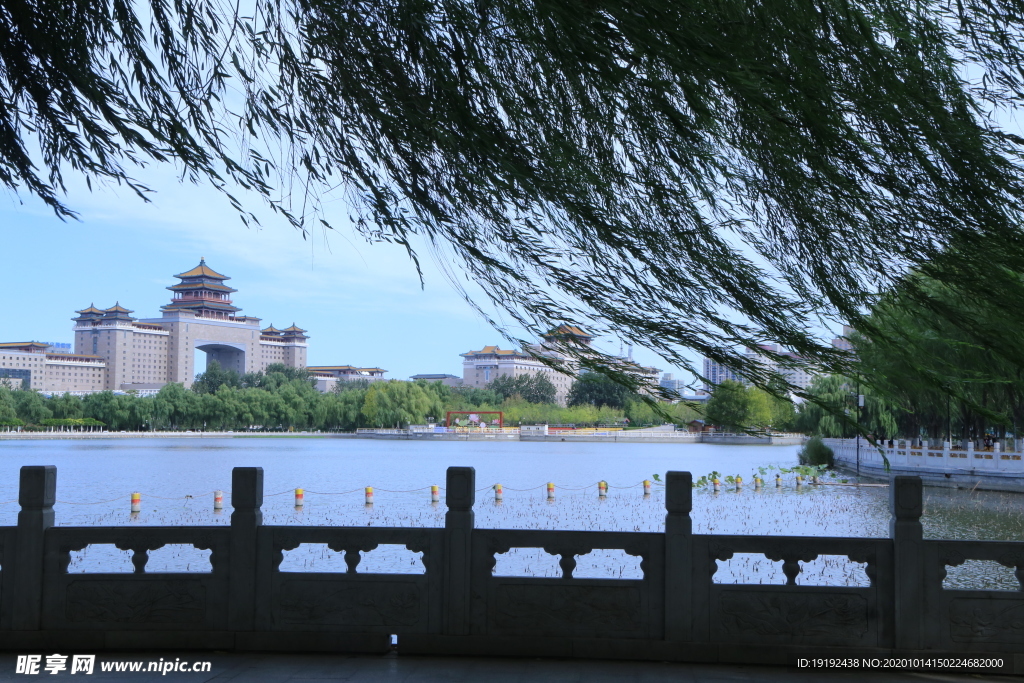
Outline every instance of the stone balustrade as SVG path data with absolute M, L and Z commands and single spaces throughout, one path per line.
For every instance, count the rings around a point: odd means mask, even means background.
M 695 535 L 691 533 L 692 475 L 673 471 L 666 476 L 664 533 L 483 529 L 474 527 L 475 471 L 457 466 L 448 469 L 444 528 L 313 527 L 263 525 L 263 469 L 244 466 L 233 471 L 230 526 L 132 527 L 55 527 L 56 467 L 22 467 L 18 526 L 0 528 L 0 648 L 22 652 L 84 652 L 135 649 L 270 650 L 384 653 L 397 635 L 398 653 L 544 656 L 791 664 L 799 657 L 964 656 L 1004 660 L 1003 672 L 1024 673 L 1024 620 L 1024 591 L 944 589 L 947 567 L 984 559 L 1012 569 L 1024 587 L 1024 543 L 928 540 L 922 536 L 922 483 L 918 477 L 895 477 L 890 488 L 890 538 L 833 538 L 798 536 Z M 714 580 L 720 564 L 739 554 L 754 554 L 781 564 L 785 584 L 725 583 Z M 132 573 L 68 573 L 69 553 L 100 542 L 131 551 Z M 619 550 L 640 560 L 640 576 L 621 579 L 576 577 L 577 558 L 595 549 Z M 559 575 L 547 578 L 496 575 L 497 557 L 515 548 L 538 548 L 558 558 Z M 210 572 L 147 572 L 148 554 L 170 543 L 210 550 Z M 360 555 L 385 543 L 423 554 L 421 574 L 364 573 Z M 863 564 L 866 580 L 856 585 L 817 585 L 804 578 L 803 566 L 828 555 Z M 306 543 L 324 544 L 344 557 L 344 568 L 335 572 L 281 570 L 284 553 Z
M 1024 461 L 1020 452 L 1004 452 L 998 443 L 987 449 L 976 449 L 973 442 L 967 442 L 966 449 L 951 448 L 949 442 L 945 442 L 941 448 L 933 448 L 924 444 L 914 445 L 905 440 L 896 441 L 892 447 L 886 442 L 873 445 L 866 439 L 860 439 L 859 456 L 862 465 L 883 466 L 887 459 L 890 467 L 943 468 L 950 470 L 983 470 L 993 472 L 1015 473 L 1024 476 Z M 846 463 L 857 463 L 857 439 L 824 439 L 825 444 L 832 448 L 837 458 Z

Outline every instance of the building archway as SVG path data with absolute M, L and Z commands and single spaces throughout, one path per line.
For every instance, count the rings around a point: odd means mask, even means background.
M 220 367 L 226 370 L 235 370 L 240 376 L 246 372 L 246 356 L 247 348 L 245 344 L 218 341 L 196 340 L 194 347 L 197 351 L 203 351 L 206 355 L 205 370 L 208 370 L 211 362 L 215 361 L 219 363 Z

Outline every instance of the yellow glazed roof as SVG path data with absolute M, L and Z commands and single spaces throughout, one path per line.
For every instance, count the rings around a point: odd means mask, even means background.
M 191 270 L 180 274 L 175 275 L 175 277 L 182 278 L 203 277 L 207 277 L 215 279 L 225 280 L 230 279 L 228 276 L 221 275 L 207 266 L 204 258 L 201 258 L 199 265 Z

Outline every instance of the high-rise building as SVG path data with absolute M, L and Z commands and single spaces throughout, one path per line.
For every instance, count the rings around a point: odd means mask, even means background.
M 706 391 L 713 391 L 714 387 L 723 382 L 729 380 L 742 383 L 747 383 L 734 370 L 718 362 L 704 356 L 702 371 L 706 381 L 702 388 Z
M 842 335 L 834 338 L 832 341 L 832 346 L 836 348 L 849 351 L 854 350 L 849 338 L 855 330 L 850 325 L 844 325 Z
M 768 352 L 784 356 L 799 362 L 800 356 L 792 352 L 781 350 L 778 345 L 770 344 L 766 344 L 751 348 L 746 348 L 745 355 L 749 358 L 763 364 L 766 370 L 773 372 L 779 372 L 790 384 L 806 389 L 811 383 L 816 375 L 813 368 L 801 367 L 780 367 L 777 361 L 768 356 L 763 352 Z M 703 367 L 705 376 L 708 380 L 704 386 L 705 391 L 713 391 L 713 387 L 725 380 L 732 380 L 749 386 L 750 382 L 729 368 L 705 357 Z

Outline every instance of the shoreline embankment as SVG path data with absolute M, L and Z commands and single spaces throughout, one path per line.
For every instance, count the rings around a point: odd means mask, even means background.
M 79 440 L 157 438 L 197 439 L 210 438 L 325 438 L 428 441 L 500 441 L 590 443 L 651 443 L 741 445 L 800 445 L 804 437 L 792 434 L 760 436 L 736 434 L 693 434 L 684 432 L 628 431 L 576 434 L 564 431 L 550 434 L 523 434 L 515 430 L 497 430 L 493 433 L 481 432 L 446 432 L 440 433 L 410 430 L 361 430 L 357 432 L 165 432 L 157 431 L 129 432 L 0 432 L 0 441 Z

